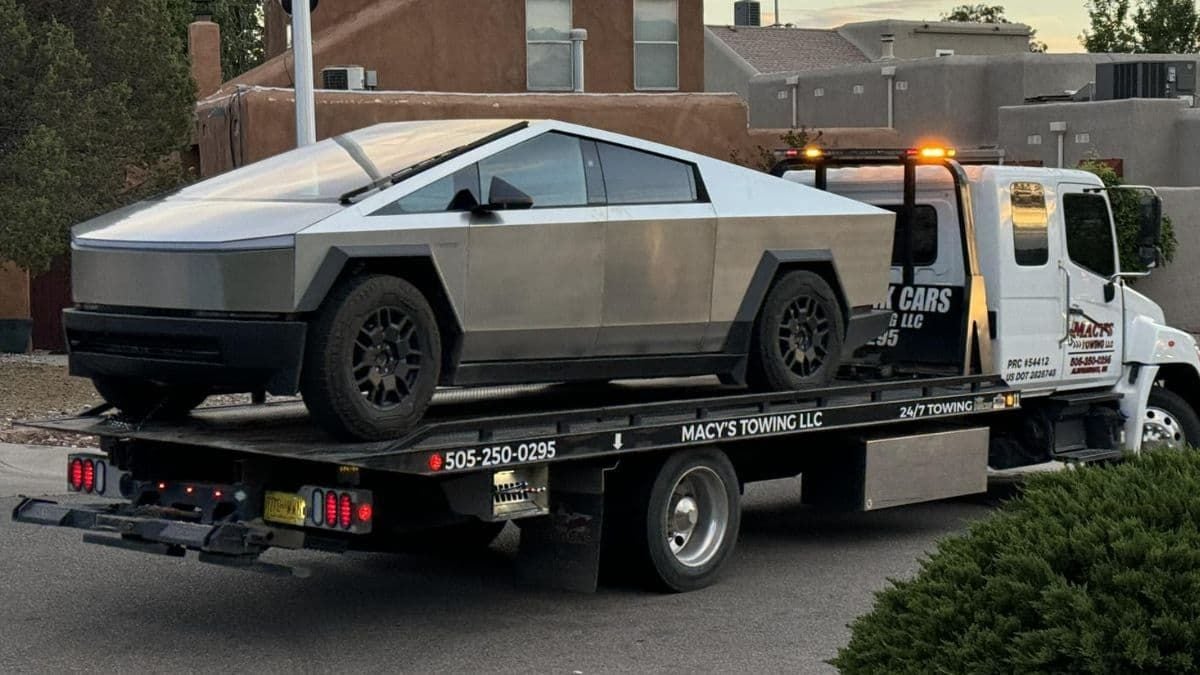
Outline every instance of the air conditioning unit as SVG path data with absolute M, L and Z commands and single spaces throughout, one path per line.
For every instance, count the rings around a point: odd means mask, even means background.
M 1096 64 L 1095 100 L 1107 100 L 1137 98 L 1173 98 L 1197 94 L 1197 61 L 1140 61 Z
M 322 88 L 329 90 L 368 90 L 368 72 L 363 66 L 331 66 L 322 69 Z

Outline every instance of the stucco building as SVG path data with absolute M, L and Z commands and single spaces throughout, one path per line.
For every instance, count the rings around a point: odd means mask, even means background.
M 669 91 L 694 92 L 704 90 L 703 0 L 364 0 L 343 0 L 321 3 L 312 16 L 315 72 L 327 66 L 354 64 L 377 72 L 379 90 L 496 93 L 572 91 L 572 29 L 586 29 L 585 90 L 606 93 Z M 268 13 L 268 62 L 228 84 L 291 87 L 291 54 L 285 50 L 286 15 L 274 10 Z

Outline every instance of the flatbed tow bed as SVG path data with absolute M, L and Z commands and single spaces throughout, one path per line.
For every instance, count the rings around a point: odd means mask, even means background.
M 312 425 L 299 401 L 202 409 L 183 420 L 134 422 L 105 413 L 34 422 L 29 426 L 101 438 L 103 454 L 77 456 L 92 473 L 92 492 L 125 501 L 84 507 L 26 498 L 12 512 L 15 521 L 84 529 L 87 542 L 178 556 L 197 550 L 202 561 L 279 573 L 304 573 L 258 559 L 269 548 L 413 550 L 394 541 L 424 528 L 457 533 L 518 519 L 523 527 L 519 572 L 526 581 L 581 590 L 595 587 L 600 558 L 605 509 L 625 515 L 641 481 L 634 467 L 658 466 L 662 458 L 700 456 L 718 449 L 737 465 L 737 483 L 815 472 L 825 485 L 833 475 L 849 479 L 852 508 L 877 508 L 980 491 L 986 487 L 987 432 L 929 445 L 911 441 L 982 430 L 978 417 L 1019 408 L 1020 394 L 993 375 L 841 385 L 810 391 L 747 394 L 690 380 L 581 387 L 566 385 L 440 391 L 422 426 L 395 442 L 351 443 L 334 441 Z M 897 452 L 935 453 L 919 465 L 940 466 L 914 484 L 911 470 L 895 475 L 916 498 L 878 487 L 882 477 L 869 466 L 869 439 L 910 439 L 887 450 L 893 472 Z M 346 527 L 322 527 L 323 495 L 350 496 L 360 517 Z M 299 494 L 291 523 L 263 503 L 280 494 Z M 965 462 L 975 470 L 956 477 Z M 832 492 L 814 484 L 816 497 Z

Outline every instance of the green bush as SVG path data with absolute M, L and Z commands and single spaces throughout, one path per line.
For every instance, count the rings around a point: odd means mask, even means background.
M 943 541 L 911 581 L 898 581 L 878 595 L 875 610 L 853 623 L 850 642 L 831 663 L 846 673 L 998 673 L 1031 672 L 1065 673 L 1200 672 L 1200 453 L 1158 451 L 1117 466 L 1064 472 L 1031 480 L 1022 495 L 971 528 L 966 535 Z
M 1127 272 L 1138 272 L 1147 270 L 1140 260 L 1139 247 L 1141 223 L 1139 197 L 1136 191 L 1125 189 L 1108 190 L 1114 217 L 1121 270 Z M 1163 216 L 1160 251 L 1162 255 L 1162 263 L 1167 264 L 1174 260 L 1178 247 L 1178 243 L 1172 221 L 1169 217 Z M 1086 161 L 1079 168 L 1096 174 L 1107 188 L 1118 187 L 1125 184 L 1116 171 L 1107 165 L 1096 161 Z

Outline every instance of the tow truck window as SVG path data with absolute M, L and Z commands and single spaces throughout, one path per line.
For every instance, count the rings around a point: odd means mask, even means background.
M 1027 182 L 1014 182 L 1011 187 L 1011 197 L 1014 249 L 1016 264 L 1024 266 L 1043 266 L 1049 261 L 1048 217 L 1043 186 L 1037 183 Z
M 1101 196 L 1093 194 L 1066 194 L 1063 198 L 1063 206 L 1068 256 L 1075 263 L 1103 277 L 1111 276 L 1116 270 L 1114 255 L 1114 239 L 1106 200 Z
M 936 209 L 931 205 L 919 204 L 914 207 L 912 226 L 913 238 L 912 250 L 913 264 L 917 266 L 931 266 L 937 261 L 938 251 L 938 221 Z M 892 258 L 892 266 L 899 266 L 904 265 L 902 243 L 900 237 L 900 231 L 898 227 L 893 241 Z M 902 205 L 882 205 L 881 207 L 899 214 Z

